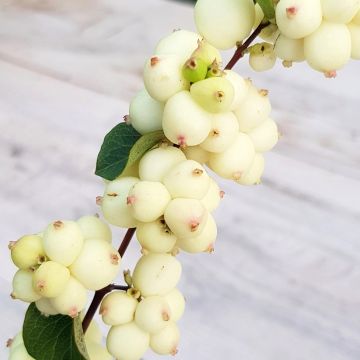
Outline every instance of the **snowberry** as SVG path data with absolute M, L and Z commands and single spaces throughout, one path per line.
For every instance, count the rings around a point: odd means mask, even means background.
M 233 103 L 234 99 L 234 88 L 231 82 L 224 77 L 213 77 L 200 81 L 196 82 L 191 86 L 190 91 L 192 98 L 207 111 L 213 113 L 217 113 L 229 111 Z
M 238 119 L 240 131 L 247 132 L 254 128 L 260 124 L 267 119 L 271 111 L 271 106 L 268 95 L 268 91 L 263 89 L 259 90 L 254 86 L 252 84 L 249 89 L 248 93 L 245 99 L 241 104 L 234 112 Z
M 139 242 L 143 249 L 145 249 L 150 252 L 158 253 L 162 253 L 171 252 L 171 251 L 175 245 L 177 238 L 171 231 L 167 225 L 163 217 L 162 217 L 152 222 L 144 223 L 139 222 L 136 231 L 136 235 Z
M 181 275 L 181 264 L 174 256 L 167 254 L 161 254 L 149 253 L 149 254 L 142 256 L 136 265 L 132 275 L 134 287 L 141 292 L 142 296 L 164 295 L 176 287 Z
M 168 174 L 164 176 L 163 182 L 170 194 L 172 198 L 189 198 L 200 199 L 204 197 L 209 187 L 209 177 L 201 164 L 193 160 L 185 160 L 172 168 Z
M 33 302 L 38 300 L 41 296 L 34 290 L 33 285 L 33 273 L 28 270 L 23 270 L 19 269 L 15 274 L 12 283 L 13 291 L 12 289 L 11 297 L 14 299 L 18 299 L 27 302 Z
M 99 326 L 95 320 L 92 320 L 86 332 L 84 337 L 86 342 L 90 342 L 101 343 L 102 341 L 103 336 L 101 330 Z M 83 320 L 83 315 L 82 318 Z
M 183 64 L 180 58 L 174 55 L 153 55 L 146 63 L 144 69 L 144 84 L 147 91 L 151 97 L 158 101 L 162 102 L 167 101 L 170 97 L 183 90 L 189 89 L 190 85 L 188 81 L 183 77 L 182 70 Z
M 104 240 L 111 243 L 112 238 L 112 234 L 110 228 L 107 223 L 101 220 L 96 216 L 84 216 L 77 220 L 78 225 L 79 225 L 85 240 L 92 239 L 94 238 Z
M 135 321 L 138 326 L 143 330 L 151 334 L 157 333 L 165 327 L 171 318 L 171 311 L 169 306 L 165 298 L 161 296 L 150 296 L 141 300 L 136 309 L 135 316 Z
M 261 154 L 256 154 L 252 163 L 248 170 L 245 171 L 237 181 L 239 184 L 246 185 L 251 185 L 260 184 L 261 180 L 261 177 L 264 171 L 265 162 L 264 160 L 264 156 Z
M 26 349 L 24 344 L 21 344 L 15 347 L 11 353 L 9 360 L 35 360 L 34 358 L 29 355 Z
M 256 152 L 265 152 L 271 150 L 277 143 L 279 138 L 279 134 L 278 129 L 276 123 L 272 119 L 268 119 L 260 125 L 248 133 L 254 145 Z
M 149 151 L 144 155 L 140 161 L 139 166 L 139 175 L 141 180 L 154 181 L 162 181 L 165 175 L 169 172 L 172 167 L 185 160 L 186 158 L 182 151 L 175 147 L 164 143 L 158 147 Z
M 210 182 L 208 191 L 205 195 L 201 200 L 201 202 L 209 212 L 211 212 L 215 210 L 218 206 L 224 194 L 220 189 L 217 183 L 211 178 L 210 177 Z
M 232 84 L 234 91 L 234 96 L 232 104 L 230 108 L 231 112 L 232 111 L 239 107 L 240 105 L 244 100 L 248 92 L 249 88 L 249 82 L 234 71 L 230 70 L 225 70 L 225 78 Z
M 199 31 L 205 38 L 208 42 L 217 48 L 222 49 L 228 49 L 235 46 L 237 43 L 242 41 L 249 35 L 253 25 L 255 17 L 255 10 L 253 1 L 249 0 L 223 0 L 219 2 L 211 0 L 198 0 L 195 7 L 195 17 L 196 25 Z
M 71 276 L 66 286 L 61 294 L 54 298 L 51 298 L 50 301 L 51 305 L 61 314 L 68 315 L 74 319 L 85 307 L 87 302 L 87 292 L 84 286 L 77 280 Z
M 159 182 L 145 181 L 140 181 L 131 188 L 128 195 L 127 202 L 131 213 L 138 221 L 147 222 L 151 222 L 163 215 L 166 207 L 171 199 L 169 192 L 163 184 Z
M 201 147 L 210 152 L 223 152 L 234 141 L 239 130 L 239 124 L 237 118 L 233 112 L 226 112 L 218 114 L 214 114 L 212 121 L 212 125 L 211 130 L 208 136 L 203 143 L 200 144 Z
M 343 24 L 339 24 L 323 21 L 321 25 L 317 30 L 304 39 L 304 50 L 306 59 L 309 65 L 316 70 L 324 72 L 326 75 L 341 68 L 349 61 L 351 54 L 351 39 L 350 32 L 347 26 Z
M 100 343 L 96 343 L 92 341 L 87 341 L 86 344 L 86 349 L 88 353 L 90 359 L 99 360 L 112 360 L 113 358 L 106 348 L 101 345 Z
M 116 291 L 107 295 L 102 301 L 100 308 L 100 313 L 105 324 L 110 325 L 119 325 L 128 323 L 133 321 L 135 312 L 138 304 L 138 301 L 133 297 L 127 293 L 122 291 Z
M 163 129 L 166 136 L 170 141 L 183 147 L 197 145 L 204 141 L 206 137 L 207 137 L 211 127 L 211 115 L 207 112 L 199 105 L 194 100 L 188 91 L 182 91 L 170 98 L 167 102 L 165 106 L 163 120 Z
M 133 217 L 127 204 L 127 199 L 129 191 L 133 185 L 140 181 L 139 179 L 134 177 L 123 177 L 110 182 L 106 186 L 101 204 L 104 217 L 109 223 L 120 227 L 129 228 L 136 227 L 136 219 Z
M 242 173 L 248 169 L 252 162 L 254 158 L 255 154 L 255 150 L 254 145 L 251 139 L 248 135 L 243 133 L 239 133 L 235 141 L 231 145 L 231 146 L 221 153 L 211 153 L 209 161 L 209 167 L 219 175 L 225 178 L 229 179 L 236 180 L 240 178 Z
M 178 238 L 177 245 L 180 249 L 189 253 L 212 252 L 214 248 L 214 242 L 216 241 L 217 233 L 217 228 L 216 223 L 213 217 L 209 214 L 203 230 L 198 236 L 190 238 Z
M 53 298 L 60 295 L 66 287 L 70 278 L 70 272 L 68 268 L 61 264 L 54 261 L 48 261 L 40 265 L 40 266 L 33 274 L 33 287 L 39 295 L 49 298 Z
M 67 221 L 55 221 L 48 226 L 44 232 L 43 240 L 43 244 L 46 254 L 50 259 L 66 266 L 69 266 L 76 258 L 80 252 L 84 241 L 84 237 L 78 224 L 73 221 Z
M 202 164 L 206 163 L 209 159 L 210 153 L 201 147 L 202 146 L 196 145 L 198 146 L 188 146 L 182 149 L 182 150 L 185 155 L 187 159 L 197 161 L 197 162 Z
M 276 62 L 276 54 L 274 53 L 274 49 L 273 44 L 267 43 L 258 43 L 251 48 L 249 58 L 249 64 L 254 71 L 260 72 L 269 70 L 273 68 Z
M 352 20 L 360 8 L 360 0 L 321 0 L 322 11 L 324 19 L 330 22 L 347 24 Z
M 22 333 L 22 331 L 20 331 L 20 332 L 16 334 L 14 338 L 11 339 L 10 346 L 10 354 L 11 354 L 13 349 L 14 349 L 18 346 L 22 344 L 24 344 Z
M 179 330 L 175 322 L 170 321 L 166 327 L 156 334 L 150 336 L 150 346 L 153 351 L 158 354 L 163 355 L 175 355 L 178 351 L 178 347 L 180 336 Z
M 261 7 L 257 2 L 255 5 L 255 17 L 253 27 L 255 29 L 259 26 L 264 18 L 264 13 Z
M 168 304 L 170 308 L 171 316 L 171 321 L 176 322 L 181 318 L 184 312 L 185 308 L 185 299 L 181 292 L 176 288 L 174 288 L 174 289 L 165 295 L 164 296 L 164 297 Z
M 281 34 L 276 40 L 274 49 L 276 56 L 283 60 L 287 62 L 300 62 L 305 60 L 304 49 L 304 39 L 291 39 Z
M 273 24 L 271 23 L 263 29 L 261 31 L 259 35 L 260 38 L 266 42 L 274 44 L 276 41 L 276 40 L 280 34 L 280 32 L 276 24 Z
M 352 20 L 352 23 L 356 25 L 360 26 L 360 9 L 356 14 Z
M 348 26 L 351 36 L 351 40 L 352 44 L 351 49 L 351 55 L 352 59 L 359 60 L 360 60 L 360 25 L 350 24 Z
M 118 359 L 125 360 L 139 360 L 144 354 L 148 348 L 150 343 L 150 338 L 149 334 L 145 332 L 136 325 L 135 322 L 131 322 L 123 325 L 114 326 L 111 328 L 107 336 L 107 348 L 111 355 Z
M 43 247 L 42 242 L 42 238 L 37 235 L 25 235 L 15 242 L 11 242 L 9 246 L 11 252 L 11 256 L 12 260 L 17 267 L 21 269 L 31 269 L 37 266 L 46 260 L 46 256 Z
M 299 39 L 307 36 L 314 32 L 321 24 L 322 18 L 321 0 L 280 0 L 276 7 L 276 22 L 282 34 L 293 39 Z
M 91 239 L 85 242 L 81 252 L 75 262 L 70 267 L 71 274 L 88 289 L 94 290 L 98 290 L 106 286 L 112 282 L 118 274 L 121 258 L 117 250 L 115 249 L 108 243 L 98 239 Z
M 43 315 L 47 316 L 52 315 L 56 315 L 60 313 L 55 309 L 51 303 L 50 298 L 45 298 L 43 297 L 35 302 L 35 304 L 37 308 Z
M 164 107 L 164 103 L 158 101 L 152 98 L 145 89 L 144 89 L 139 92 L 136 95 L 132 100 L 130 104 L 129 113 L 129 120 L 134 129 L 141 134 L 145 134 L 153 131 L 162 130 L 162 116 Z
M 183 75 L 187 81 L 188 80 L 191 83 L 195 83 L 195 82 L 203 80 L 206 76 L 208 71 L 208 64 L 200 58 L 194 57 L 192 57 L 186 61 L 183 68 Z
M 208 213 L 205 207 L 200 200 L 194 199 L 177 198 L 172 200 L 166 208 L 164 216 L 166 223 L 174 234 L 178 237 L 194 237 L 200 234 L 204 227 L 207 219 Z

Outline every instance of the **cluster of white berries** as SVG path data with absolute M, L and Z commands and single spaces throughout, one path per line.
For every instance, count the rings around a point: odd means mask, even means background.
M 50 223 L 42 233 L 34 235 L 27 235 L 14 242 L 10 242 L 9 246 L 13 262 L 20 269 L 14 274 L 12 297 L 27 302 L 34 302 L 41 313 L 48 315 L 62 314 L 76 317 L 84 309 L 87 303 L 87 290 L 98 290 L 110 284 L 118 274 L 121 259 L 118 252 L 111 244 L 111 232 L 108 225 L 95 216 L 85 216 L 76 221 L 57 221 Z
M 263 71 L 268 70 L 274 66 L 277 58 L 283 59 L 283 66 L 290 67 L 295 62 L 301 62 L 305 60 L 314 69 L 323 73 L 328 77 L 336 77 L 336 71 L 340 69 L 352 58 L 358 60 L 360 59 L 360 0 L 275 0 L 274 4 L 275 8 L 275 16 L 261 32 L 260 36 L 265 42 L 254 45 L 249 50 L 249 62 L 252 68 L 257 71 Z M 199 31 L 209 43 L 222 49 L 226 49 L 236 46 L 249 36 L 252 29 L 258 27 L 264 20 L 264 14 L 259 4 L 254 5 L 253 0 L 224 0 L 217 2 L 210 0 L 198 0 L 195 9 L 195 19 Z

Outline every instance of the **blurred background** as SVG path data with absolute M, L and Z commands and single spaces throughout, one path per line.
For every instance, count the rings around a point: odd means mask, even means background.
M 269 89 L 273 108 L 272 116 L 278 122 L 283 136 L 278 146 L 266 158 L 266 170 L 262 185 L 248 188 L 220 181 L 226 196 L 216 214 L 219 232 L 214 255 L 181 255 L 184 272 L 180 286 L 187 299 L 186 313 L 180 323 L 182 339 L 177 358 L 183 360 L 238 360 L 358 360 L 360 356 L 360 141 L 359 89 L 360 63 L 350 63 L 335 80 L 326 79 L 303 64 L 285 70 L 280 63 L 268 73 L 255 74 L 244 58 L 235 69 L 243 76 L 252 78 L 257 87 Z M 70 219 L 98 212 L 94 197 L 103 193 L 103 182 L 93 174 L 97 153 L 105 134 L 127 114 L 129 101 L 142 86 L 142 66 L 160 38 L 179 28 L 194 29 L 192 4 L 158 0 L 1 0 L 0 5 L 0 143 L 1 298 L 0 359 L 6 359 L 5 341 L 20 330 L 26 305 L 10 299 L 11 280 L 16 268 L 10 263 L 7 244 L 24 234 L 41 231 L 51 220 Z M 139 245 L 134 241 L 123 260 L 123 268 L 132 268 L 139 256 Z M 114 244 L 121 240 L 121 231 L 114 229 Z M 144 359 L 159 358 L 150 353 Z

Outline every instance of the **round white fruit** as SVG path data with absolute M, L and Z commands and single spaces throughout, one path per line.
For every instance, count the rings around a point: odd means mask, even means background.
M 248 170 L 243 173 L 240 178 L 237 182 L 242 185 L 253 185 L 260 184 L 261 182 L 261 176 L 263 175 L 265 164 L 264 156 L 261 154 L 256 154 L 252 163 Z
M 142 256 L 136 265 L 132 276 L 134 287 L 140 291 L 143 296 L 164 295 L 176 287 L 181 275 L 181 264 L 174 256 L 167 254 L 161 254 L 149 253 L 149 254 Z
M 164 296 L 164 297 L 168 304 L 170 308 L 171 314 L 171 321 L 176 322 L 180 320 L 180 319 L 183 315 L 185 308 L 186 302 L 184 297 L 182 293 L 176 288 L 175 288 Z
M 153 351 L 158 354 L 163 355 L 176 355 L 177 351 L 178 351 L 178 347 L 180 336 L 179 330 L 175 322 L 169 322 L 165 328 L 156 334 L 152 335 L 150 339 L 150 346 Z
M 101 330 L 99 326 L 95 320 L 92 320 L 86 332 L 84 337 L 86 342 L 90 342 L 101 343 L 102 341 L 103 336 Z
M 254 129 L 248 134 L 253 142 L 256 152 L 262 153 L 271 150 L 277 143 L 279 139 L 279 133 L 278 128 L 276 124 L 272 119 L 268 119 L 259 126 Z
M 106 185 L 101 205 L 104 217 L 110 224 L 115 225 L 120 227 L 129 228 L 136 227 L 137 221 L 130 212 L 130 210 L 127 204 L 127 199 L 129 191 L 140 179 L 133 177 L 123 177 L 110 182 Z
M 198 145 L 196 146 L 188 146 L 183 149 L 182 150 L 185 155 L 187 159 L 196 161 L 201 164 L 206 164 L 209 159 L 210 153 L 202 148 L 202 147 Z
M 165 106 L 163 120 L 163 129 L 166 136 L 172 142 L 181 146 L 192 146 L 197 145 L 204 141 L 208 135 L 211 128 L 211 114 L 205 111 L 201 106 L 197 104 L 188 91 L 182 91 L 170 98 L 167 102 Z
M 223 153 L 213 153 L 210 155 L 209 164 L 208 162 L 209 167 L 219 175 L 225 178 L 235 180 L 239 179 L 241 176 L 241 174 L 249 168 L 254 158 L 255 154 L 255 150 L 254 145 L 249 135 L 243 133 L 239 133 L 236 139 L 230 147 L 226 149 Z
M 10 350 L 10 355 L 14 349 L 18 346 L 22 344 L 24 344 L 22 333 L 22 331 L 20 331 L 20 332 L 16 334 L 14 338 L 11 339 Z
M 152 222 L 146 223 L 138 223 L 136 231 L 136 235 L 139 242 L 143 249 L 145 249 L 150 252 L 159 253 L 164 253 L 171 252 L 174 247 L 176 243 L 177 238 L 171 231 L 167 225 L 163 217 L 162 217 Z
M 140 133 L 140 134 L 144 134 L 162 129 L 162 118 L 164 106 L 164 103 L 156 100 L 151 97 L 145 89 L 143 89 L 135 95 L 130 104 L 129 112 L 130 122 L 134 129 Z
M 34 358 L 29 355 L 26 349 L 24 344 L 19 344 L 21 345 L 16 346 L 11 353 L 9 360 L 35 360 Z
M 139 221 L 144 222 L 151 222 L 163 215 L 166 207 L 171 199 L 169 192 L 163 184 L 159 182 L 145 181 L 140 181 L 131 188 L 128 195 L 127 202 L 133 217 Z
M 143 78 L 145 87 L 150 96 L 157 101 L 164 102 L 180 91 L 189 89 L 190 85 L 188 81 L 183 77 L 182 70 L 183 64 L 180 57 L 173 55 L 154 55 L 145 63 Z
M 253 70 L 258 72 L 267 71 L 271 69 L 275 66 L 276 60 L 276 55 L 274 51 L 273 44 L 267 43 L 258 43 L 251 49 L 249 57 L 249 64 Z
M 164 177 L 173 167 L 186 159 L 186 158 L 182 151 L 175 147 L 167 144 L 161 144 L 160 146 L 147 152 L 140 161 L 139 166 L 139 174 L 141 180 L 152 181 L 162 181 Z
M 210 183 L 209 188 L 207 192 L 203 198 L 201 200 L 202 203 L 209 212 L 211 212 L 215 210 L 218 206 L 222 198 L 223 194 L 218 185 L 211 177 L 210 179 Z
M 199 31 L 205 38 L 208 42 L 217 48 L 222 49 L 228 49 L 236 46 L 237 42 L 241 42 L 249 35 L 255 20 L 255 10 L 253 1 L 249 0 L 222 0 L 221 2 L 210 0 L 198 0 L 195 7 L 195 19 L 196 25 Z
M 43 314 L 48 316 L 51 315 L 55 315 L 59 314 L 59 311 L 56 310 L 51 303 L 51 299 L 43 297 L 35 302 L 35 304 L 38 310 Z
M 236 109 L 237 109 L 244 100 L 245 99 L 249 89 L 249 81 L 248 81 L 242 77 L 236 72 L 231 70 L 225 70 L 225 78 L 232 84 L 234 91 L 234 96 L 233 101 L 230 107 L 231 112 L 232 111 Z
M 352 59 L 359 60 L 360 58 L 360 25 L 350 24 L 348 26 L 351 36 L 351 55 Z
M 324 19 L 330 22 L 347 24 L 353 19 L 360 8 L 360 0 L 321 0 L 322 10 Z
M 140 329 L 134 322 L 122 325 L 113 326 L 110 330 L 107 336 L 107 348 L 113 357 L 123 360 L 139 360 L 144 354 L 148 348 L 150 343 L 150 338 L 149 334 Z
M 296 62 L 300 62 L 305 60 L 304 49 L 304 39 L 291 39 L 281 34 L 277 39 L 275 43 L 275 47 L 274 49 L 276 56 L 283 60 L 287 61 Z
M 15 274 L 12 283 L 13 291 L 12 289 L 11 297 L 14 299 L 18 299 L 30 303 L 38 300 L 41 296 L 34 290 L 33 285 L 33 273 L 28 270 L 23 270 L 19 269 Z
M 178 237 L 195 237 L 201 233 L 205 225 L 207 219 L 208 213 L 205 207 L 200 200 L 194 199 L 178 198 L 172 200 L 166 208 L 164 216 L 166 223 L 174 234 Z
M 119 270 L 121 258 L 117 250 L 108 243 L 98 239 L 90 239 L 84 243 L 83 249 L 74 263 L 70 267 L 71 274 L 86 288 L 92 290 L 98 290 L 110 284 L 116 277 Z
M 172 168 L 165 176 L 163 180 L 164 185 L 168 190 L 172 198 L 185 198 L 200 199 L 205 196 L 205 195 L 208 190 L 210 181 L 205 169 L 197 162 L 193 160 L 185 160 Z
M 96 216 L 84 216 L 77 220 L 78 225 L 79 225 L 85 240 L 96 238 L 97 239 L 101 239 L 110 243 L 112 239 L 112 234 L 110 228 L 108 224 L 101 220 Z
M 111 360 L 113 359 L 111 355 L 107 350 L 107 349 L 100 344 L 92 341 L 87 341 L 86 344 L 86 348 L 88 353 L 91 360 Z
M 356 14 L 352 20 L 352 23 L 356 25 L 360 26 L 360 9 Z
M 68 268 L 61 264 L 53 261 L 47 261 L 40 266 L 33 274 L 33 287 L 38 294 L 44 297 L 53 298 L 60 295 L 66 287 L 70 278 L 70 272 Z
M 84 241 L 84 237 L 79 226 L 76 222 L 63 220 L 65 221 L 55 221 L 48 226 L 44 232 L 43 241 L 44 250 L 50 259 L 66 266 L 69 266 L 76 259 L 80 252 Z

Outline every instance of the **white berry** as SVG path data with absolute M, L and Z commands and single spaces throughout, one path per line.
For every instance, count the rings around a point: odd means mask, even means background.
M 176 355 L 178 348 L 180 336 L 179 330 L 175 322 L 169 322 L 169 324 L 162 330 L 156 334 L 152 335 L 150 339 L 150 346 L 153 351 L 158 354 L 163 355 Z
M 165 295 L 164 296 L 164 297 L 168 304 L 170 308 L 171 314 L 171 321 L 176 322 L 182 317 L 185 309 L 186 302 L 184 297 L 180 291 L 176 288 Z
M 264 157 L 262 154 L 256 154 L 252 163 L 248 170 L 245 171 L 237 181 L 239 184 L 244 185 L 253 185 L 260 184 L 261 182 L 261 177 L 264 171 L 265 162 Z
M 110 243 L 112 239 L 112 234 L 110 228 L 108 224 L 101 220 L 96 216 L 83 216 L 77 220 L 78 225 L 79 225 L 85 240 L 96 238 L 97 239 L 101 239 Z
M 33 302 L 38 300 L 41 296 L 34 290 L 33 285 L 33 273 L 28 270 L 18 270 L 15 274 L 12 283 L 13 291 L 12 289 L 11 297 L 14 299 L 18 299 L 27 302 Z
M 277 144 L 279 137 L 279 132 L 276 123 L 272 119 L 268 119 L 259 126 L 254 129 L 248 134 L 253 142 L 256 152 L 261 152 L 259 153 L 265 152 L 270 150 Z

